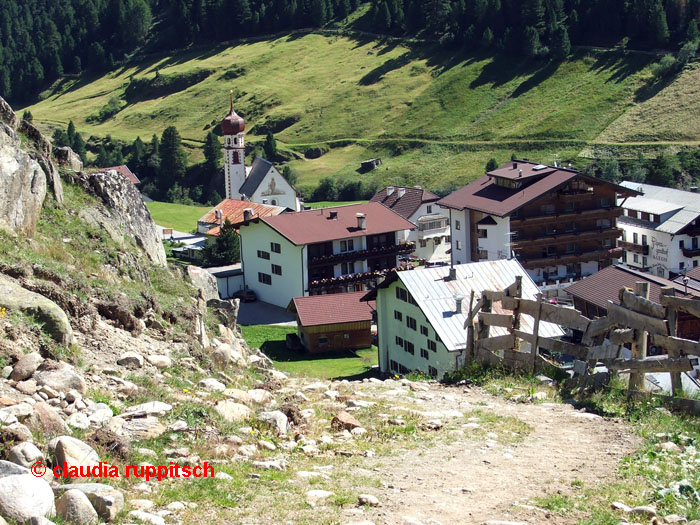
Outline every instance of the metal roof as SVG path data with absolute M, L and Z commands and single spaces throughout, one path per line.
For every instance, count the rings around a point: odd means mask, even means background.
M 661 215 L 669 211 L 668 207 L 675 206 L 678 211 L 667 220 L 655 227 L 656 231 L 675 234 L 700 217 L 700 195 L 696 193 L 634 182 L 624 181 L 621 186 L 644 193 L 644 197 L 632 197 L 626 200 L 623 207 Z M 648 203 L 653 206 L 655 202 L 663 202 L 667 206 L 656 205 L 660 209 L 664 209 L 668 211 L 656 211 L 652 209 L 640 207 L 646 203 L 636 204 L 636 200 L 641 198 L 651 202 Z
M 464 323 L 470 309 L 469 302 L 471 291 L 474 291 L 476 302 L 484 290 L 500 291 L 513 284 L 517 275 L 522 276 L 522 298 L 535 300 L 539 289 L 517 260 L 508 260 L 488 261 L 455 265 L 456 280 L 444 280 L 449 274 L 450 266 L 444 266 L 418 270 L 397 272 L 397 276 L 410 293 L 449 351 L 463 350 L 466 346 L 466 331 Z M 543 337 L 556 337 L 564 335 L 563 329 L 558 325 L 547 322 L 540 322 L 539 335 Z M 532 333 L 535 319 L 528 315 L 521 315 L 521 330 Z M 506 335 L 509 331 L 500 327 L 491 327 L 491 336 Z M 459 295 L 464 296 L 462 312 L 457 315 L 455 297 Z M 499 313 L 509 312 L 501 309 L 499 303 L 494 303 L 493 311 Z

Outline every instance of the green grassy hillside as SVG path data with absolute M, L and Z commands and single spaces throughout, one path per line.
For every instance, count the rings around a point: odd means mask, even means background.
M 385 165 L 368 175 L 385 183 L 421 184 L 431 187 L 470 180 L 481 174 L 490 156 L 503 163 L 513 154 L 542 161 L 573 160 L 589 145 L 613 142 L 624 148 L 626 142 L 700 141 L 698 81 L 698 69 L 687 72 L 665 89 L 648 90 L 650 55 L 604 51 L 577 51 L 567 63 L 553 64 L 482 55 L 450 54 L 428 44 L 385 39 L 381 41 L 326 33 L 292 34 L 271 40 L 183 52 L 171 57 L 152 57 L 97 78 L 64 79 L 43 94 L 44 99 L 30 108 L 36 122 L 47 131 L 72 119 L 80 132 L 132 141 L 138 135 L 145 139 L 175 124 L 189 147 L 191 161 L 201 160 L 201 145 L 206 132 L 215 127 L 228 110 L 228 89 L 234 89 L 236 110 L 246 118 L 249 142 L 260 141 L 268 128 L 274 132 L 280 149 L 298 154 L 292 164 L 301 174 L 300 186 L 313 186 L 322 177 L 333 175 L 356 176 L 361 159 L 382 155 Z M 93 119 L 113 97 L 120 97 L 122 109 L 103 123 Z M 307 160 L 302 155 L 310 146 L 324 146 L 331 151 L 317 159 Z M 684 104 L 673 103 L 682 95 Z

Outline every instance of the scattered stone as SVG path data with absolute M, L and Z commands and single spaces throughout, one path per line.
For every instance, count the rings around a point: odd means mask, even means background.
M 18 391 L 26 395 L 31 395 L 35 394 L 37 390 L 37 386 L 36 381 L 32 379 L 27 380 L 18 382 L 15 387 Z
M 214 478 L 217 479 L 227 480 L 231 480 L 234 478 L 228 474 L 224 472 L 216 472 Z
M 86 495 L 78 490 L 72 489 L 66 491 L 61 497 L 56 500 L 56 510 L 59 517 L 69 523 L 76 525 L 91 525 L 97 523 L 98 519 L 98 515 Z
M 118 365 L 127 367 L 132 368 L 143 368 L 144 360 L 143 356 L 135 352 L 127 352 L 122 354 L 117 361 Z
M 44 457 L 42 453 L 33 443 L 27 441 L 16 445 L 9 450 L 8 456 L 8 460 L 23 467 L 28 468 L 35 462 L 40 460 L 44 463 Z
M 326 479 L 330 479 L 329 476 L 321 472 L 301 471 L 296 472 L 296 476 L 302 479 L 315 479 L 319 478 Z
M 87 497 L 100 517 L 106 521 L 113 521 L 118 513 L 124 508 L 124 498 L 121 492 L 108 485 L 97 483 L 74 483 L 67 485 L 58 485 L 54 487 L 54 491 L 58 494 L 66 490 L 73 489 L 83 492 Z
M 154 514 L 139 510 L 133 510 L 128 513 L 129 517 L 137 520 L 138 521 L 152 525 L 165 525 L 165 520 L 161 517 L 155 514 Z
M 38 385 L 47 385 L 59 392 L 68 392 L 74 389 L 83 395 L 87 392 L 87 387 L 84 379 L 75 370 L 72 366 L 66 363 L 61 363 L 55 368 L 49 368 L 43 369 L 47 362 L 46 360 L 40 369 L 33 376 Z
M 224 396 L 232 400 L 246 405 L 250 405 L 253 401 L 250 395 L 246 391 L 238 389 L 232 388 L 228 388 L 223 391 Z
M 366 505 L 370 506 L 375 507 L 379 506 L 379 502 L 378 498 L 372 495 L 368 494 L 360 494 L 358 497 L 358 501 L 359 505 Z
M 340 411 L 332 420 L 331 423 L 331 427 L 336 430 L 351 430 L 354 428 L 362 427 L 362 424 L 358 420 L 348 413 L 344 411 Z
M 169 356 L 163 355 L 150 355 L 145 358 L 149 363 L 159 369 L 164 369 L 172 367 L 172 360 Z
M 172 431 L 173 432 L 180 432 L 185 430 L 189 427 L 188 426 L 186 422 L 182 420 L 177 420 L 168 426 L 168 430 Z
M 33 413 L 28 420 L 28 427 L 41 431 L 45 435 L 52 436 L 65 433 L 69 431 L 63 419 L 59 414 L 57 410 L 52 407 L 49 404 L 42 402 L 34 404 Z
M 207 378 L 200 381 L 197 386 L 204 389 L 208 391 L 217 392 L 223 392 L 226 390 L 226 386 L 215 378 Z
M 29 378 L 33 375 L 44 360 L 38 352 L 32 352 L 21 357 L 14 366 L 10 375 L 9 379 L 16 381 L 23 381 Z
M 307 492 L 306 496 L 306 500 L 309 505 L 313 507 L 317 505 L 326 502 L 324 501 L 335 494 L 329 491 L 316 489 Z
M 62 436 L 57 439 L 55 447 L 55 456 L 58 464 L 66 463 L 70 466 L 74 466 L 78 467 L 83 466 L 90 467 L 98 465 L 100 461 L 99 455 L 93 448 L 80 440 L 69 436 Z
M 129 414 L 142 412 L 148 415 L 162 415 L 166 414 L 172 410 L 172 405 L 159 401 L 152 401 L 148 402 L 135 405 L 127 408 L 124 413 L 120 414 L 120 417 L 125 417 Z
M 31 431 L 23 424 L 16 422 L 15 423 L 0 425 L 0 442 L 6 443 L 11 441 L 16 442 L 31 441 L 33 438 Z
M 638 515 L 643 516 L 648 518 L 652 518 L 657 515 L 657 511 L 655 507 L 649 506 L 638 506 L 630 509 L 629 514 L 634 515 Z
M 129 506 L 137 510 L 149 510 L 155 507 L 155 503 L 153 501 L 145 499 L 133 499 L 129 501 Z
M 628 506 L 622 502 L 616 501 L 611 504 L 611 507 L 615 510 L 621 511 L 627 513 L 631 512 L 631 507 Z
M 96 403 L 86 408 L 85 412 L 88 416 L 89 421 L 93 425 L 100 425 L 112 419 L 114 415 L 113 411 L 107 404 L 103 403 Z
M 31 475 L 21 474 L 19 475 L 12 475 L 0 478 L 0 515 L 10 520 L 21 523 L 36 518 L 55 515 L 54 496 L 50 486 L 45 480 Z
M 172 502 L 166 506 L 167 509 L 171 511 L 175 511 L 184 510 L 186 507 L 185 503 L 178 501 L 174 501 L 176 502 Z
M 278 410 L 273 411 L 263 412 L 258 416 L 260 420 L 269 424 L 276 430 L 278 435 L 283 435 L 287 433 L 288 425 L 288 419 L 286 415 L 282 412 Z
M 259 404 L 264 406 L 270 404 L 274 399 L 272 395 L 269 391 L 262 389 L 253 389 L 247 392 L 253 403 Z
M 681 448 L 676 444 L 670 441 L 668 441 L 658 445 L 660 449 L 661 450 L 669 452 L 680 452 Z
M 76 412 L 70 416 L 67 420 L 67 424 L 71 427 L 84 430 L 90 428 L 90 422 L 87 415 L 81 412 Z
M 422 426 L 425 428 L 429 430 L 437 430 L 441 429 L 444 425 L 442 421 L 438 419 L 433 419 L 428 421 Z
M 287 468 L 283 459 L 278 460 L 256 461 L 251 462 L 251 465 L 258 468 L 267 469 L 271 469 L 283 471 Z
M 399 426 L 404 427 L 406 426 L 406 422 L 402 419 L 398 418 L 392 418 L 388 420 L 388 424 L 394 426 Z
M 257 443 L 259 449 L 270 451 L 275 451 L 277 448 L 274 443 L 264 440 L 260 440 Z
M 31 473 L 28 468 L 19 465 L 10 461 L 0 460 L 0 478 L 15 475 L 27 475 Z
M 359 428 L 354 428 L 351 432 L 352 435 L 355 436 L 361 436 L 367 433 L 367 429 L 366 429 L 362 427 L 357 427 Z
M 228 422 L 241 422 L 250 418 L 253 412 L 245 405 L 228 400 L 218 401 L 214 409 L 216 412 Z
M 139 418 L 126 419 L 120 416 L 111 418 L 106 427 L 110 431 L 133 440 L 141 440 L 154 439 L 165 433 L 167 429 L 156 417 L 150 416 Z

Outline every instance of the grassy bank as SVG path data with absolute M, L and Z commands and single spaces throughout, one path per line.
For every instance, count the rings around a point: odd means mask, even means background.
M 148 202 L 147 206 L 155 223 L 161 226 L 184 232 L 191 232 L 197 229 L 197 221 L 212 208 L 208 206 L 190 206 L 179 204 L 153 201 L 155 202 Z

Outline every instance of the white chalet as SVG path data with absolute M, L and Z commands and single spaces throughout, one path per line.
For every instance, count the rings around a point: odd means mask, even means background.
M 697 267 L 700 262 L 700 194 L 692 192 L 626 181 L 620 185 L 643 193 L 644 195 L 620 200 L 620 205 L 624 210 L 624 214 L 618 218 L 618 227 L 622 229 L 622 237 L 618 244 L 624 251 L 619 262 L 633 269 L 645 271 L 658 276 L 671 279 L 691 268 Z
M 369 203 L 311 210 L 264 217 L 257 217 L 245 222 L 240 226 L 242 262 L 246 287 L 255 291 L 260 300 L 286 308 L 292 298 L 301 296 L 362 291 L 373 285 L 390 270 L 397 268 L 397 256 L 413 252 L 414 244 L 401 241 L 400 232 L 414 228 L 411 223 L 379 203 Z
M 517 260 L 512 259 L 471 263 L 453 266 L 454 276 L 450 275 L 451 268 L 446 266 L 391 273 L 378 287 L 367 294 L 362 300 L 376 300 L 379 368 L 382 374 L 394 373 L 406 374 L 412 371 L 419 371 L 436 378 L 442 378 L 445 373 L 453 372 L 465 364 L 467 332 L 463 326 L 470 310 L 469 301 L 473 290 L 476 299 L 485 290 L 502 290 L 514 283 L 516 276 L 522 276 L 522 297 L 534 300 L 539 292 L 537 286 Z M 557 337 L 565 334 L 560 326 L 549 322 L 540 322 L 539 333 L 541 337 Z M 532 334 L 534 320 L 531 316 L 521 315 L 521 329 Z M 507 335 L 506 328 L 491 327 L 491 336 Z M 494 311 L 500 313 L 498 303 L 494 303 Z

